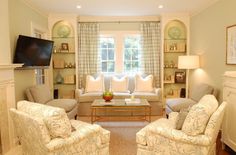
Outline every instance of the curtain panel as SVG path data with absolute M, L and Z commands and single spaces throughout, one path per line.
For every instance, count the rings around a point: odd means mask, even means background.
M 154 77 L 154 81 L 153 83 L 155 87 L 160 87 L 161 85 L 161 40 L 161 33 L 160 22 L 142 22 L 141 25 L 141 44 L 142 48 L 141 59 L 141 71 L 147 74 L 152 74 Z
M 100 63 L 99 44 L 99 24 L 97 23 L 78 23 L 78 76 L 79 88 L 80 88 L 84 87 L 86 74 L 87 75 L 95 74 L 100 72 Z

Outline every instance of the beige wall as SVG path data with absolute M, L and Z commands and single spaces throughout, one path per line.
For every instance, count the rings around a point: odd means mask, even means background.
M 1 0 L 0 3 L 0 20 L 1 18 L 0 31 L 1 36 L 0 39 L 0 63 L 11 63 L 10 58 L 10 53 L 9 36 L 9 31 L 8 8 L 8 0 Z
M 230 25 L 236 24 L 236 11 L 235 13 L 236 0 L 219 0 L 219 1 L 199 14 L 192 17 L 191 19 L 190 34 L 191 34 L 190 41 L 190 54 L 201 54 L 201 63 L 202 69 L 198 69 L 194 71 L 191 71 L 190 80 L 190 87 L 197 83 L 203 82 L 208 83 L 214 86 L 220 90 L 219 96 L 219 100 L 222 101 L 222 81 L 223 83 L 222 76 L 226 70 L 236 70 L 236 66 L 225 65 L 226 53 L 226 27 Z
M 47 21 L 47 17 L 39 13 L 38 12 L 27 5 L 21 0 L 9 0 L 9 11 L 10 31 L 10 40 L 12 57 L 14 56 L 14 52 L 16 44 L 16 40 L 17 40 L 19 34 L 31 36 L 31 23 L 38 25 L 46 30 L 48 25 Z M 35 84 L 34 70 L 16 70 L 15 73 L 15 81 L 16 97 L 16 101 L 18 101 L 24 99 L 24 91 L 26 88 Z

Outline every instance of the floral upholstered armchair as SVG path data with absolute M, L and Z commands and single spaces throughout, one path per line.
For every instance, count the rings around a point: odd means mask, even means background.
M 93 125 L 83 122 L 75 120 L 69 120 L 66 114 L 64 109 L 49 106 L 30 102 L 26 101 L 20 101 L 17 105 L 17 109 L 11 109 L 10 112 L 15 126 L 16 132 L 22 146 L 23 154 L 28 155 L 109 155 L 109 150 L 110 132 L 102 128 L 98 125 Z
M 216 145 L 216 141 L 217 137 L 222 121 L 226 104 L 226 102 L 224 102 L 217 108 L 218 105 L 213 108 L 211 104 L 207 105 L 211 102 L 213 97 L 209 98 L 210 95 L 203 100 L 208 104 L 202 105 L 197 105 L 192 107 L 185 120 L 181 130 L 176 130 L 176 125 L 179 119 L 179 113 L 173 112 L 169 114 L 169 119 L 163 118 L 151 123 L 144 128 L 139 131 L 136 135 L 136 141 L 138 146 L 137 155 L 215 155 Z M 203 108 L 204 106 L 208 108 L 208 110 Z M 193 120 L 196 116 L 198 120 Z M 212 113 L 208 111 L 211 109 Z M 201 118 L 206 118 L 205 120 Z

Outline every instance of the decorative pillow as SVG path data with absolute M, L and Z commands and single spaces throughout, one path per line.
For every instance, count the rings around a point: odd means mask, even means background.
M 68 118 L 65 113 L 54 112 L 53 115 L 52 115 L 48 117 L 44 117 L 44 121 L 47 127 L 52 138 L 56 138 L 60 137 L 65 138 L 70 136 L 71 134 L 72 129 L 71 124 Z
M 186 118 L 187 114 L 188 116 L 189 111 L 188 107 L 187 109 L 181 109 L 179 113 L 179 118 L 177 122 L 176 127 L 177 130 L 181 130 L 184 122 Z
M 201 134 L 204 132 L 209 119 L 213 113 L 214 113 L 218 106 L 218 103 L 216 99 L 213 95 L 205 95 L 198 103 L 191 108 L 184 122 L 182 127 L 182 131 L 189 135 L 193 136 Z
M 135 77 L 135 92 L 152 92 L 154 90 L 153 87 L 153 75 L 149 75 L 144 78 L 140 75 L 137 74 Z
M 87 75 L 86 80 L 86 87 L 85 91 L 88 92 L 103 92 L 104 90 L 104 78 L 102 74 L 101 74 L 97 77 L 96 78 L 90 75 Z
M 71 134 L 71 126 L 70 121 L 64 109 L 49 106 L 32 102 L 25 101 L 21 101 L 17 103 L 17 109 L 26 113 L 30 115 L 31 116 L 36 117 L 42 119 L 47 127 L 52 138 L 60 137 L 64 138 L 70 136 Z
M 114 92 L 129 92 L 128 87 L 128 78 L 127 76 L 121 77 L 123 78 L 118 78 L 114 76 L 111 78 L 111 91 Z
M 45 85 L 38 85 L 33 87 L 32 88 L 31 86 L 30 91 L 34 100 L 34 102 L 40 103 L 44 104 L 53 99 L 49 88 Z

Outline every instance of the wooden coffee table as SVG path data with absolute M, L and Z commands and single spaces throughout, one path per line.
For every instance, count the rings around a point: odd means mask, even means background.
M 142 120 L 147 120 L 145 121 L 151 122 L 151 107 L 149 103 L 146 99 L 140 99 L 138 103 L 130 103 L 125 101 L 125 99 L 113 99 L 113 100 L 109 102 L 105 102 L 105 101 L 101 99 L 97 99 L 96 101 L 95 99 L 91 106 L 91 123 L 95 123 L 93 122 L 98 121 L 102 118 L 100 117 L 112 117 L 115 115 L 109 116 L 111 115 L 97 115 L 97 110 L 102 109 L 108 111 L 115 111 L 129 112 L 133 113 L 134 112 L 143 112 L 144 114 L 142 118 Z M 120 117 L 137 117 L 137 115 L 123 115 Z

